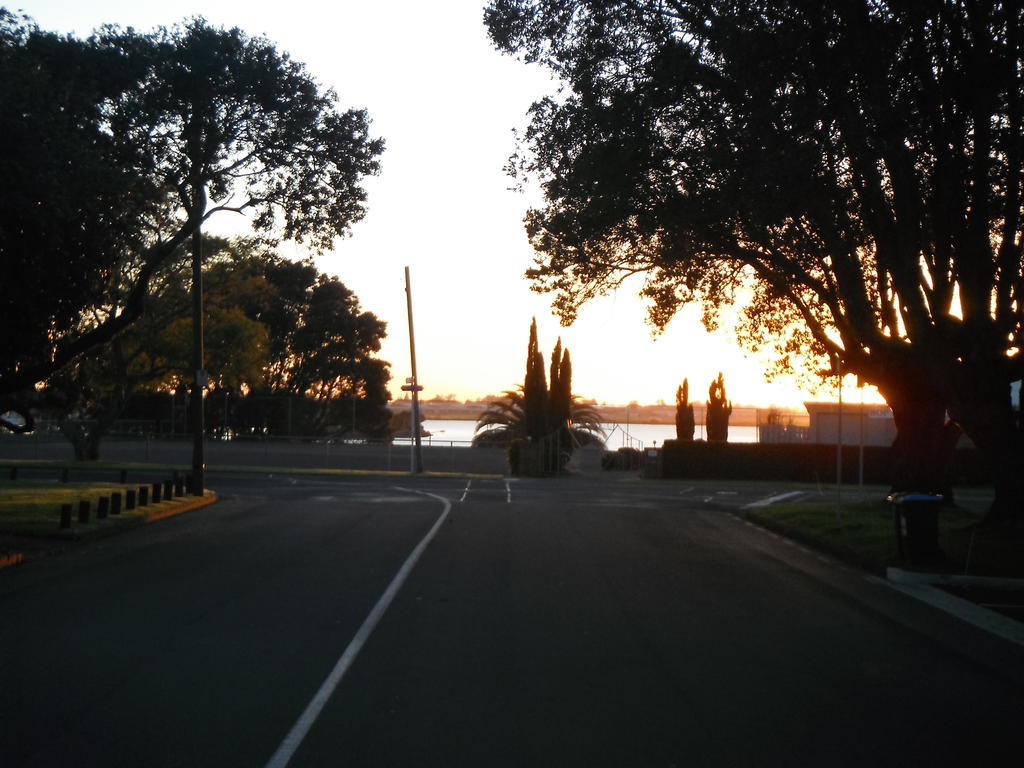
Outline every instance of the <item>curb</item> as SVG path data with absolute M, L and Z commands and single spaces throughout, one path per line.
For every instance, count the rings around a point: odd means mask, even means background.
M 884 574 L 885 582 L 893 589 L 955 617 L 988 633 L 1024 648 L 1024 624 L 974 603 L 942 590 L 941 586 L 972 586 L 1024 590 L 1024 579 L 990 577 L 909 571 L 894 567 L 886 567 Z M 870 572 L 879 573 L 879 569 L 863 562 L 851 552 L 840 547 L 829 546 L 793 527 L 760 516 L 748 507 L 740 509 L 739 517 L 763 528 L 804 544 Z
M 914 585 L 945 586 L 962 586 L 985 587 L 996 589 L 1024 590 L 1024 579 L 1000 577 L 988 577 L 957 574 L 909 571 L 894 567 L 890 567 L 886 569 L 885 579 L 893 584 Z
M 928 583 L 914 582 L 907 583 L 889 582 L 891 588 L 940 610 L 982 630 L 1024 648 L 1024 625 L 1020 622 L 972 602 L 956 596 Z
M 0 557 L 0 569 L 19 564 L 24 561 L 24 557 L 23 553 L 17 552 L 11 552 L 4 556 Z
M 203 497 L 197 497 L 190 501 L 184 502 L 162 510 L 155 510 L 150 514 L 146 514 L 142 519 L 142 524 L 147 524 L 213 504 L 219 499 L 218 494 L 214 491 L 206 490 Z

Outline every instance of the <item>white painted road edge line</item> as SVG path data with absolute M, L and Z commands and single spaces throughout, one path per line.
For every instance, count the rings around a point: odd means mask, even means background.
M 743 509 L 749 509 L 767 506 L 798 496 L 802 495 L 803 491 L 791 491 L 762 499 L 751 503 L 744 506 Z
M 292 758 L 348 670 L 369 638 L 428 545 L 442 526 L 451 510 L 451 503 L 446 499 L 435 494 L 401 488 L 395 488 L 401 491 L 423 495 L 440 501 L 444 507 L 443 512 L 430 530 L 414 549 L 377 602 L 315 695 L 267 764 L 265 768 L 284 768 Z
M 506 490 L 506 499 L 507 503 L 511 504 L 511 488 L 508 480 L 505 480 L 504 482 Z
M 460 499 L 459 498 L 459 503 L 464 502 L 469 492 L 472 481 L 472 479 L 467 481 L 467 484 Z

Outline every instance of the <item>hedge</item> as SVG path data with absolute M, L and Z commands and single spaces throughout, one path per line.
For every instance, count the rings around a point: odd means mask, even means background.
M 773 480 L 792 482 L 836 482 L 836 445 L 810 444 L 715 443 L 701 441 L 666 440 L 661 451 L 660 469 L 648 466 L 648 474 L 667 478 Z M 955 452 L 953 471 L 953 485 L 983 485 L 990 483 L 990 475 L 979 452 L 973 449 L 960 449 Z M 891 480 L 892 451 L 890 447 L 865 446 L 863 450 L 864 462 L 864 482 L 870 484 L 888 484 Z M 842 448 L 842 477 L 844 482 L 854 483 L 859 480 L 859 446 L 849 445 Z

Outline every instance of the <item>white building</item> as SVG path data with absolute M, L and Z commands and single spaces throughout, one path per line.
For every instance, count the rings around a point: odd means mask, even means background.
M 804 402 L 810 418 L 806 442 L 821 444 L 836 444 L 839 440 L 841 431 L 841 441 L 845 445 L 890 446 L 897 435 L 892 413 L 889 407 L 883 404 L 840 403 L 834 402 Z

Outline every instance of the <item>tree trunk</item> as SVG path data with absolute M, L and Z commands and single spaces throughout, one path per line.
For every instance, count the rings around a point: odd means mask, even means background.
M 103 432 L 97 422 L 69 421 L 61 421 L 59 426 L 62 433 L 72 444 L 74 455 L 76 461 L 95 461 L 99 459 L 99 446 Z
M 929 393 L 921 387 L 908 387 L 895 392 L 889 391 L 883 393 L 893 413 L 897 434 L 893 447 L 891 484 L 893 492 L 915 492 L 942 495 L 948 502 L 953 499 L 951 470 L 954 450 L 961 433 L 960 428 L 947 418 L 945 402 L 937 393 Z
M 988 525 L 1015 527 L 1024 527 L 1024 432 L 1021 428 L 1020 415 L 1013 410 L 1008 385 L 994 373 L 988 373 L 979 366 L 972 371 L 970 377 L 964 376 L 956 393 L 958 402 L 953 407 L 954 416 L 977 447 L 984 455 L 991 470 L 995 497 L 984 522 Z

